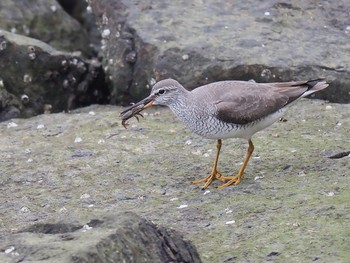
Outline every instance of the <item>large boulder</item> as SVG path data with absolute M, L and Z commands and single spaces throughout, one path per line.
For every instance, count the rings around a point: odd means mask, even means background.
M 0 121 L 16 117 L 28 117 L 47 112 L 57 112 L 95 103 L 102 103 L 107 101 L 108 97 L 108 92 L 101 83 L 104 83 L 104 75 L 100 63 L 95 60 L 88 61 L 73 53 L 60 52 L 48 45 L 38 40 L 4 31 L 0 29 Z
M 93 263 L 97 262 L 101 263 L 114 262 L 139 263 L 148 262 L 160 263 L 164 262 L 201 263 L 197 250 L 189 241 L 185 241 L 179 233 L 162 227 L 158 227 L 134 213 L 130 212 L 124 212 L 113 216 L 109 215 L 99 219 L 94 219 L 83 225 L 78 225 L 70 223 L 38 223 L 19 231 L 13 235 L 7 247 L 7 251 L 13 250 L 7 254 L 8 259 L 39 262 L 44 260 L 47 262 L 58 262 Z
M 181 1 L 97 0 L 90 3 L 98 21 L 103 39 L 104 68 L 111 83 L 111 102 L 128 102 L 139 99 L 147 95 L 151 84 L 158 80 L 169 77 L 177 79 L 188 88 L 192 89 L 200 85 L 219 80 L 230 79 L 255 80 L 259 82 L 271 82 L 318 78 L 326 78 L 331 84 L 329 88 L 314 96 L 336 102 L 350 102 L 348 50 L 350 50 L 349 33 L 347 0 L 333 1 L 328 0 L 316 5 L 311 2 L 299 0 L 288 3 L 272 0 L 257 3 L 253 0 L 239 2 L 225 1 Z
M 350 102 L 347 51 L 350 47 L 349 41 L 350 27 L 347 22 L 346 1 L 325 1 L 318 5 L 299 0 L 288 3 L 283 3 L 276 0 L 268 0 L 258 5 L 252 0 L 234 4 L 226 1 L 220 3 L 210 0 L 205 3 L 184 1 L 167 2 L 112 0 L 100 0 L 85 2 L 83 0 L 37 1 L 34 6 L 30 1 L 5 1 L 0 2 L 0 28 L 38 39 L 50 45 L 49 50 L 76 51 L 53 65 L 55 60 L 48 56 L 30 55 L 33 60 L 41 63 L 43 70 L 38 70 L 38 63 L 26 63 L 22 56 L 28 60 L 30 45 L 23 45 L 21 56 L 8 53 L 7 42 L 6 37 L 3 33 L 0 51 L 1 68 L 0 79 L 1 120 L 19 116 L 24 117 L 32 116 L 45 111 L 45 104 L 57 111 L 74 108 L 73 104 L 78 106 L 104 102 L 127 104 L 145 97 L 154 83 L 160 79 L 171 77 L 178 80 L 189 89 L 214 81 L 229 79 L 254 80 L 260 82 L 270 82 L 317 78 L 325 78 L 331 86 L 313 97 L 327 99 L 334 102 Z M 77 73 L 66 72 L 65 60 L 73 68 L 78 65 Z M 100 32 L 97 34 L 94 19 L 98 22 Z M 97 67 L 98 77 L 93 77 Z M 93 73 L 87 73 L 92 68 Z M 53 86 L 51 78 L 55 79 Z M 89 62 L 86 58 L 93 58 Z M 30 106 L 34 102 L 38 105 Z
M 54 47 L 59 50 L 70 51 L 70 52 L 77 51 L 85 55 L 90 55 L 91 51 L 90 42 L 86 31 L 79 22 L 66 13 L 61 6 L 56 0 L 39 0 L 35 1 L 27 0 L 18 1 L 6 0 L 2 0 L 0 3 L 0 28 L 11 32 L 23 35 L 40 40 Z

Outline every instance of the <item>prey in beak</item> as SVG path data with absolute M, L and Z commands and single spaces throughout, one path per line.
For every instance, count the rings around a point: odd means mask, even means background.
M 139 116 L 143 117 L 144 116 L 140 113 L 145 109 L 151 107 L 154 101 L 155 97 L 156 96 L 152 95 L 144 99 L 139 102 L 132 105 L 120 113 L 122 120 L 122 124 L 126 129 L 128 124 L 127 121 L 127 120 L 133 117 L 135 117 L 139 122 Z

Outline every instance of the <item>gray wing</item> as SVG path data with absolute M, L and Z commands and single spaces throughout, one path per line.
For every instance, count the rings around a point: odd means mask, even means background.
M 210 93 L 216 108 L 215 117 L 225 122 L 239 124 L 246 124 L 265 117 L 279 110 L 292 101 L 300 97 L 308 88 L 293 82 L 280 84 L 280 83 L 263 84 L 246 82 L 232 81 L 225 81 L 223 82 L 217 82 L 216 85 L 210 88 Z

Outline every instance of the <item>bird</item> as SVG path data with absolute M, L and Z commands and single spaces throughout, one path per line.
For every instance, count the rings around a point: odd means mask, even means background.
M 216 156 L 210 174 L 204 178 L 191 182 L 195 184 L 204 183 L 202 189 L 206 189 L 215 179 L 223 183 L 217 188 L 222 189 L 232 185 L 237 185 L 241 182 L 245 169 L 254 150 L 254 145 L 251 137 L 256 133 L 268 127 L 280 119 L 291 105 L 295 103 L 301 98 L 326 88 L 330 85 L 323 79 L 317 79 L 301 81 L 263 83 L 257 83 L 249 81 L 226 80 L 210 83 L 196 88 L 191 91 L 187 90 L 177 81 L 173 79 L 164 79 L 154 85 L 149 96 L 139 102 L 132 105 L 121 112 L 122 123 L 126 129 L 127 120 L 133 117 L 143 116 L 140 112 L 154 105 L 161 105 L 169 107 L 174 114 L 184 123 L 186 127 L 196 134 L 203 137 L 216 140 Z M 243 163 L 235 176 L 224 176 L 217 168 L 223 139 L 240 138 L 248 140 L 248 147 Z

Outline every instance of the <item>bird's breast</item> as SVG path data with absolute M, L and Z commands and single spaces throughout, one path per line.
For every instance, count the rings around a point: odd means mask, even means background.
M 185 111 L 183 108 L 182 110 L 170 107 L 173 112 L 186 126 L 189 129 L 193 132 L 203 137 L 216 139 L 217 138 L 221 138 L 222 134 L 227 134 L 234 130 L 238 129 L 240 125 L 232 124 L 223 122 L 218 119 L 214 116 L 214 110 L 209 107 L 198 107 L 198 105 L 195 107 L 187 106 Z

